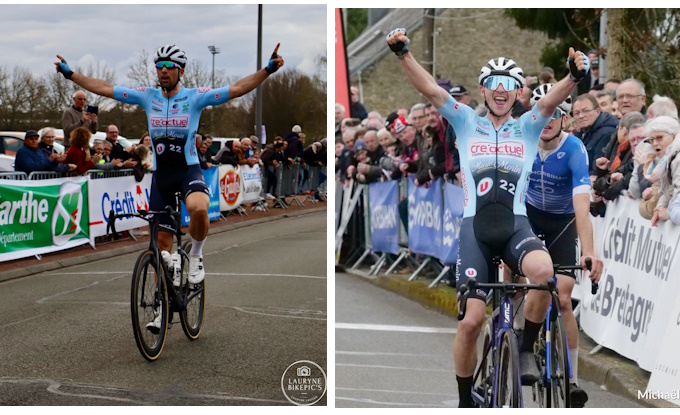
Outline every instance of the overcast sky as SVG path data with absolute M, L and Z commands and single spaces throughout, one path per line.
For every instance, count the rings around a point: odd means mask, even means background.
M 12 5 L 0 4 L 0 65 L 8 69 L 18 66 L 27 67 L 38 76 L 54 70 L 55 54 L 61 54 L 73 69 L 79 65 L 85 69 L 90 63 L 100 62 L 115 70 L 117 84 L 126 85 L 128 69 L 143 50 L 153 53 L 162 45 L 175 44 L 185 51 L 189 60 L 200 59 L 208 68 L 212 68 L 212 57 L 207 46 L 214 45 L 222 51 L 215 56 L 215 71 L 222 70 L 225 76 L 246 76 L 256 71 L 258 5 Z M 277 43 L 281 43 L 279 54 L 285 58 L 285 68 L 296 68 L 310 76 L 316 73 L 315 58 L 326 51 L 327 29 L 326 4 L 320 5 L 263 5 L 262 62 L 264 67 Z

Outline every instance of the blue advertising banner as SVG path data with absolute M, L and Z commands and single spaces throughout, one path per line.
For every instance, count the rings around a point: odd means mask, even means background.
M 371 234 L 372 248 L 373 252 L 383 252 L 395 254 L 399 252 L 399 221 L 397 209 L 398 203 L 398 182 L 393 180 L 381 183 L 371 183 L 368 188 L 369 195 Z
M 205 182 L 210 192 L 210 202 L 208 210 L 209 220 L 211 221 L 220 219 L 219 181 L 218 168 L 216 165 L 207 170 L 202 170 Z M 181 205 L 182 223 L 183 227 L 189 225 L 189 215 L 183 202 Z
M 442 243 L 442 196 L 441 183 L 440 179 L 432 182 L 429 188 L 422 186 L 418 187 L 414 185 L 413 177 L 409 176 L 408 206 L 409 248 L 416 253 L 439 257 Z
M 443 261 L 445 265 L 452 265 L 457 262 L 459 242 L 459 236 L 462 223 L 462 219 L 464 207 L 464 192 L 462 188 L 449 183 L 445 183 L 444 192 L 443 240 L 439 257 Z

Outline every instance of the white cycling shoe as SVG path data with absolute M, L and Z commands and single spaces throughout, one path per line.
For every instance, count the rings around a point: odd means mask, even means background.
M 200 284 L 204 280 L 205 274 L 203 263 L 203 256 L 190 256 L 189 273 L 188 279 L 189 283 L 194 284 Z
M 154 335 L 160 333 L 161 325 L 161 316 L 160 312 L 158 312 L 154 311 L 155 317 L 153 321 L 149 322 L 146 326 L 147 330 L 151 331 Z

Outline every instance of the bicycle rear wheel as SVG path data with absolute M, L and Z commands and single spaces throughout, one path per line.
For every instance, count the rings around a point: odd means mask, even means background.
M 551 333 L 550 356 L 551 362 L 550 366 L 551 376 L 551 400 L 548 406 L 555 408 L 569 408 L 571 404 L 570 397 L 570 393 L 568 351 L 566 332 L 561 316 L 557 316 L 551 324 Z
M 186 336 L 191 340 L 195 340 L 199 337 L 202 327 L 204 317 L 205 303 L 205 279 L 199 284 L 191 284 L 188 282 L 189 268 L 189 260 L 188 253 L 191 249 L 191 242 L 186 242 L 183 247 L 185 254 L 182 258 L 183 262 L 182 268 L 181 287 L 181 292 L 182 298 L 187 298 L 188 300 L 185 308 L 180 311 L 180 319 L 183 330 Z
M 503 334 L 501 341 L 499 364 L 499 383 L 496 398 L 496 403 L 498 407 L 507 407 L 518 408 L 522 406 L 520 397 L 521 389 L 519 359 L 519 351 L 516 336 L 513 331 L 509 330 Z
M 155 254 L 151 250 L 143 252 L 138 258 L 133 273 L 131 292 L 131 313 L 134 336 L 138 348 L 143 357 L 150 361 L 157 360 L 163 348 L 167 332 L 168 316 L 167 288 L 165 283 L 163 266 L 157 270 Z M 160 317 L 160 328 L 148 329 L 147 325 L 153 322 Z
M 550 407 L 551 397 L 551 385 L 547 378 L 546 369 L 546 351 L 547 343 L 546 334 L 547 332 L 545 322 L 542 327 L 536 342 L 534 344 L 534 355 L 537 361 L 537 365 L 541 376 L 539 380 L 532 385 L 532 390 L 534 399 L 541 408 L 546 407 Z

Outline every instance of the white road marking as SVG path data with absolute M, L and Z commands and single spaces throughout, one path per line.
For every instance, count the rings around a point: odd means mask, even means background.
M 336 351 L 335 354 L 338 355 L 363 356 L 403 356 L 426 357 L 439 357 L 439 355 L 433 354 L 411 353 L 401 353 L 379 352 L 370 352 L 348 351 Z
M 340 397 L 336 396 L 336 401 L 339 400 L 355 402 L 358 402 L 366 404 L 385 405 L 390 407 L 397 406 L 403 406 L 426 407 L 444 407 L 444 405 L 439 405 L 431 404 L 425 405 L 421 403 L 410 403 L 390 402 L 378 401 L 371 399 L 348 398 L 344 397 Z
M 36 319 L 42 316 L 44 314 L 38 314 L 38 315 L 20 320 L 2 325 L 0 325 L 0 329 L 6 328 L 11 326 L 23 323 L 31 320 Z
M 335 329 L 356 330 L 383 331 L 405 332 L 422 333 L 453 334 L 457 333 L 457 329 L 451 328 L 429 327 L 407 326 L 384 325 L 372 324 L 364 324 L 342 323 L 335 322 Z
M 221 305 L 214 305 L 214 306 L 226 308 L 232 308 L 238 311 L 243 313 L 273 317 L 300 319 L 321 321 L 325 321 L 328 319 L 326 317 L 320 318 L 301 316 L 297 315 L 292 315 L 292 313 L 299 314 L 320 314 L 324 313 L 314 310 L 300 310 L 280 309 L 281 313 L 277 314 L 273 312 L 278 310 L 274 309 L 270 312 L 266 312 L 268 309 L 255 310 L 251 310 L 241 307 Z M 289 313 L 287 314 L 281 314 L 283 313 Z
M 454 370 L 440 369 L 430 368 L 432 369 L 424 368 L 402 367 L 395 366 L 379 365 L 367 365 L 344 363 L 337 363 L 336 361 L 335 367 L 349 367 L 372 368 L 398 370 L 420 371 L 427 372 L 433 372 L 452 373 L 456 372 Z
M 286 274 L 269 274 L 247 273 L 216 273 L 206 272 L 206 275 L 231 276 L 253 276 L 276 277 L 304 278 L 313 279 L 322 279 L 326 281 L 327 277 L 315 276 L 300 275 Z M 122 271 L 117 272 L 111 271 L 113 272 L 70 272 L 50 273 L 45 275 L 51 276 L 58 275 L 93 275 L 116 274 L 122 274 L 131 275 L 131 271 L 129 272 L 120 272 Z
M 367 392 L 382 393 L 407 394 L 413 395 L 436 396 L 440 396 L 448 398 L 456 398 L 455 395 L 439 393 L 425 392 L 406 391 L 396 390 L 383 390 L 375 389 L 353 388 L 348 388 L 336 387 L 335 390 L 338 391 L 350 391 Z

